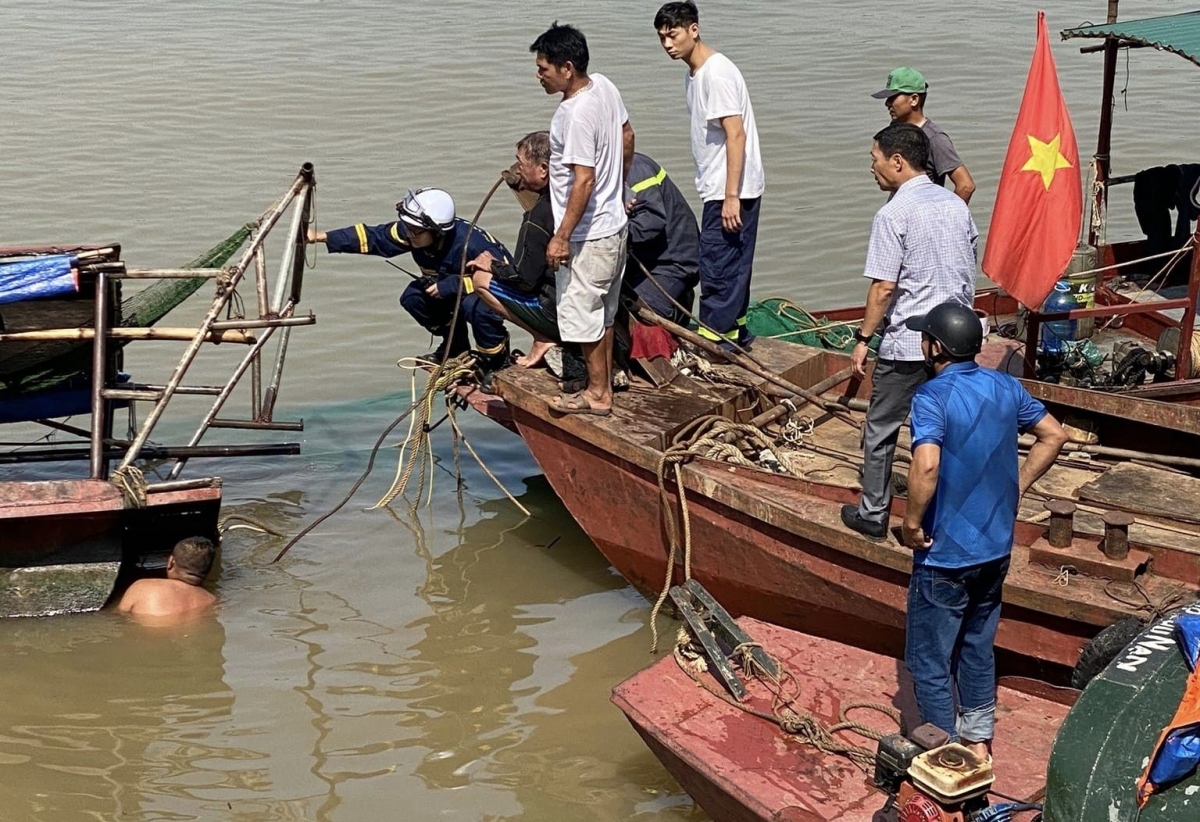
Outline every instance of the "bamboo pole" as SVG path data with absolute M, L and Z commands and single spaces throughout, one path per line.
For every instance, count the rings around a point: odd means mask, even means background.
M 216 278 L 225 273 L 225 269 L 215 268 L 197 268 L 195 269 L 127 269 L 121 272 L 111 273 L 110 277 L 114 279 L 187 279 L 204 278 L 211 279 Z M 85 270 L 90 270 L 90 267 L 85 266 Z
M 107 329 L 106 339 L 114 339 L 156 341 L 189 341 L 194 339 L 200 329 L 181 327 L 116 327 Z M 83 341 L 95 339 L 95 328 L 74 328 L 72 329 L 51 329 L 31 331 L 0 333 L 0 342 L 78 340 Z M 253 335 L 234 329 L 219 329 L 207 331 L 202 341 L 216 343 L 252 344 L 257 340 Z

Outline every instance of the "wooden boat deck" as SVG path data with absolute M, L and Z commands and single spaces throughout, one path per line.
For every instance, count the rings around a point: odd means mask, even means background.
M 717 822 L 764 820 L 871 822 L 886 803 L 886 796 L 870 786 L 870 777 L 843 758 L 822 753 L 793 739 L 773 724 L 740 711 L 699 686 L 668 655 L 614 688 L 612 699 L 684 789 Z M 796 708 L 809 711 L 827 726 L 837 721 L 841 707 L 854 702 L 876 702 L 900 708 L 909 730 L 919 723 L 909 679 L 896 660 L 743 617 L 739 624 L 794 674 L 801 691 Z M 998 731 L 995 744 L 996 791 L 1010 797 L 1036 801 L 1045 783 L 1046 766 L 1054 738 L 1068 710 L 1064 705 L 1000 685 L 998 693 Z M 895 732 L 886 716 L 861 710 L 851 717 L 883 732 Z M 760 682 L 750 683 L 751 704 L 770 713 L 770 695 Z M 874 750 L 873 740 L 848 734 L 846 740 Z M 710 674 L 701 675 L 720 688 Z
M 698 459 L 682 469 L 693 522 L 693 573 L 727 609 L 860 646 L 897 653 L 902 644 L 904 600 L 912 554 L 894 539 L 874 543 L 841 525 L 839 507 L 857 500 L 858 429 L 820 412 L 808 440 L 825 453 L 800 452 L 792 460 L 799 477 Z M 727 369 L 749 386 L 711 385 L 684 378 L 661 390 L 635 380 L 631 390 L 618 394 L 612 416 L 554 415 L 546 401 L 558 392 L 548 371 L 511 368 L 498 375 L 497 384 L 514 424 L 567 508 L 613 565 L 642 593 L 653 598 L 662 586 L 667 537 L 655 479 L 662 452 L 685 425 L 706 413 L 744 421 L 763 410 L 744 372 Z M 1147 613 L 1146 598 L 1158 605 L 1183 590 L 1193 595 L 1200 575 L 1200 524 L 1169 516 L 1138 515 L 1131 532 L 1134 561 L 1120 564 L 1107 560 L 1097 545 L 1103 508 L 1140 506 L 1145 489 L 1145 474 L 1106 486 L 1104 503 L 1085 501 L 1097 480 L 1112 464 L 1073 461 L 1055 466 L 1034 490 L 1079 502 L 1075 544 L 1064 552 L 1047 551 L 1043 503 L 1030 497 L 1023 503 L 1005 595 L 1008 608 L 997 639 L 1001 649 L 1069 671 L 1086 642 L 1100 629 L 1127 616 Z M 755 344 L 755 356 L 795 384 L 812 386 L 844 367 L 845 357 L 816 349 L 765 340 Z M 1200 500 L 1200 481 L 1168 470 L 1137 466 L 1161 483 L 1177 485 L 1185 499 Z M 1014 659 L 1008 670 L 1061 681 L 1042 667 L 1031 669 Z M 869 395 L 869 381 L 847 387 L 858 399 Z M 899 496 L 893 504 L 893 527 L 898 527 L 905 500 Z M 1118 581 L 1136 574 L 1140 588 Z M 487 412 L 481 397 L 472 397 L 472 404 Z M 667 491 L 678 508 L 673 481 Z

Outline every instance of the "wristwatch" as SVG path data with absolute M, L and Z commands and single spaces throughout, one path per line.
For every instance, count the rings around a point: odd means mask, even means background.
M 855 329 L 853 336 L 858 343 L 868 344 L 871 342 L 873 335 L 869 334 L 863 334 L 861 329 Z

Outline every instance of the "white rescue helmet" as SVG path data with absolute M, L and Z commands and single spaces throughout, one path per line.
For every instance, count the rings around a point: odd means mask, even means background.
M 441 233 L 449 229 L 454 223 L 456 216 L 454 201 L 449 193 L 439 188 L 422 188 L 415 191 L 410 189 L 404 199 L 395 205 L 400 219 L 409 226 Z

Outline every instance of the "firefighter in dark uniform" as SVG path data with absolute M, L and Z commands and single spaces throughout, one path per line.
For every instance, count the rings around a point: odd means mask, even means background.
M 663 294 L 663 290 L 690 312 L 699 280 L 699 228 L 695 215 L 684 196 L 661 166 L 647 155 L 635 153 L 627 176 L 626 199 L 629 215 L 628 261 L 623 280 L 624 287 L 631 289 L 656 313 L 677 323 L 686 324 L 689 319 Z M 655 283 L 647 281 L 643 267 L 654 277 Z
M 486 373 L 504 366 L 509 354 L 509 339 L 502 318 L 476 295 L 471 278 L 461 276 L 464 257 L 468 262 L 487 251 L 494 259 L 512 262 L 508 251 L 484 230 L 456 217 L 453 200 L 446 191 L 435 188 L 423 188 L 407 195 L 396 207 L 399 219 L 391 223 L 374 226 L 359 224 L 326 232 L 310 231 L 308 241 L 326 244 L 329 253 L 353 253 L 389 257 L 410 253 L 424 277 L 409 283 L 400 299 L 402 306 L 419 324 L 442 341 L 437 349 L 422 358 L 434 362 L 469 351 L 468 326 L 472 329 L 480 366 Z M 449 328 L 460 283 L 464 294 L 455 328 Z

